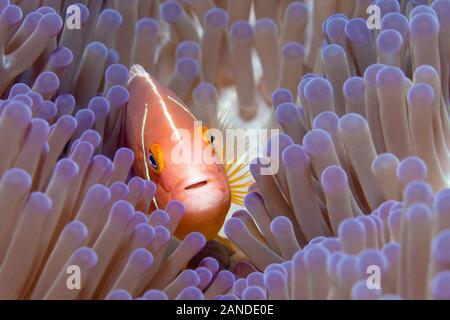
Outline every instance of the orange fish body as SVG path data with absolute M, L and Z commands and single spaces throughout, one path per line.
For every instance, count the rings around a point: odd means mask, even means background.
M 203 233 L 208 240 L 216 236 L 223 224 L 231 203 L 231 192 L 227 176 L 223 165 L 218 162 L 213 146 L 210 141 L 202 138 L 202 134 L 197 135 L 195 123 L 195 118 L 173 92 L 160 84 L 140 67 L 135 65 L 132 70 L 128 88 L 130 95 L 125 117 L 125 143 L 135 154 L 135 161 L 134 166 L 135 174 L 147 179 L 151 179 L 157 186 L 156 201 L 159 207 L 164 208 L 170 200 L 179 200 L 185 205 L 185 213 L 175 233 L 178 238 L 182 239 L 191 232 L 196 231 Z M 200 136 L 200 142 L 202 155 L 199 161 L 186 161 L 174 160 L 174 148 L 186 148 L 193 152 L 194 144 L 199 142 L 193 140 Z M 186 131 L 191 135 L 191 140 L 185 138 Z

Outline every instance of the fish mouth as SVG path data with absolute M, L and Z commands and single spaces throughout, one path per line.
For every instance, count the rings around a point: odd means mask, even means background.
M 210 174 L 212 175 L 207 175 L 183 180 L 178 183 L 175 188 L 175 194 L 178 194 L 188 192 L 192 192 L 214 187 L 221 191 L 225 191 L 221 182 L 220 184 L 220 180 L 216 175 Z
M 226 215 L 229 210 L 231 198 L 226 181 L 222 181 L 220 177 L 212 175 L 204 176 L 194 178 L 190 178 L 180 181 L 172 194 L 173 200 L 181 201 L 184 205 L 185 210 L 184 215 L 177 229 L 176 236 L 182 239 L 189 233 L 194 231 L 202 233 L 208 240 L 213 238 L 219 231 L 224 222 Z
M 201 211 L 203 205 L 205 209 L 213 207 L 228 201 L 229 197 L 226 186 L 217 179 L 202 179 L 189 180 L 181 184 L 173 194 L 174 198 L 185 203 L 186 208 L 194 205 L 195 209 Z
M 205 186 L 208 184 L 208 180 L 205 179 L 197 182 L 194 182 L 186 186 L 183 190 L 192 190 L 204 187 Z

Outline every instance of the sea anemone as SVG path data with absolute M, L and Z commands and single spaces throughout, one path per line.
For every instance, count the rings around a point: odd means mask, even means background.
M 448 211 L 449 189 L 443 189 L 434 195 L 429 184 L 417 177 L 404 188 L 402 201 L 388 201 L 368 215 L 344 219 L 340 225 L 336 237 L 316 237 L 301 249 L 295 249 L 296 244 L 293 238 L 292 225 L 286 217 L 277 217 L 271 224 L 272 236 L 275 240 L 288 239 L 283 243 L 275 242 L 281 252 L 277 259 L 259 249 L 263 243 L 256 245 L 247 239 L 247 246 L 257 250 L 254 255 L 249 255 L 257 269 L 247 269 L 247 274 L 242 274 L 233 287 L 233 296 L 242 299 L 449 299 L 449 280 L 448 276 L 449 260 L 448 253 L 450 220 Z M 242 234 L 245 227 L 241 219 L 234 217 L 227 224 L 228 232 L 234 234 Z M 378 268 L 380 282 L 378 287 L 370 287 L 369 278 L 374 269 L 370 268 Z M 406 177 L 402 173 L 398 173 L 398 181 Z M 240 246 L 244 250 L 248 247 Z
M 171 298 L 190 298 L 194 291 L 195 298 L 210 297 L 224 293 L 232 286 L 234 279 L 227 270 L 220 271 L 217 261 L 207 257 L 194 269 L 185 269 L 187 264 L 206 245 L 203 235 L 193 232 L 181 241 L 175 241 L 172 235 L 184 213 L 184 205 L 173 200 L 166 208 L 153 211 L 152 202 L 156 189 L 153 182 L 129 175 L 134 159 L 132 152 L 125 148 L 118 148 L 123 111 L 128 101 L 127 81 L 128 73 L 127 68 L 118 63 L 118 57 L 114 50 L 108 48 L 114 38 L 108 34 L 121 24 L 122 19 L 118 11 L 109 9 L 99 10 L 101 1 L 91 1 L 89 8 L 79 3 L 83 27 L 93 23 L 88 17 L 97 22 L 95 32 L 78 33 L 66 27 L 58 37 L 64 23 L 57 13 L 63 10 L 62 2 L 51 2 L 55 7 L 40 7 L 40 1 L 20 5 L 25 13 L 23 21 L 21 7 L 1 1 L 1 18 L 3 34 L 2 99 L 0 108 L 1 148 L 5 154 L 1 161 L 0 197 L 2 221 L 0 236 L 0 298 L 5 299 L 64 299 Z M 78 267 L 80 278 L 75 291 L 66 284 L 72 266 Z M 72 52 L 84 52 L 77 55 Z
M 448 275 L 443 251 L 446 235 L 442 206 L 447 193 L 448 151 L 448 93 L 450 82 L 440 74 L 448 74 L 446 43 L 450 1 L 436 1 L 430 6 L 408 7 L 408 18 L 400 13 L 400 4 L 395 1 L 378 1 L 382 8 L 381 30 L 370 31 L 364 19 L 333 15 L 325 21 L 323 27 L 328 42 L 321 50 L 319 68 L 324 74 L 306 74 L 298 86 L 299 107 L 290 92 L 280 87 L 273 95 L 276 116 L 285 133 L 271 138 L 267 147 L 268 151 L 275 150 L 280 161 L 280 170 L 272 175 L 261 174 L 262 163 L 258 162 L 250 167 L 256 182 L 245 201 L 247 211 L 238 211 L 226 224 L 225 233 L 246 255 L 243 264 L 251 263 L 254 269 L 247 267 L 236 284 L 234 295 L 240 298 L 343 299 L 397 298 L 410 299 L 441 298 L 448 296 Z M 382 272 L 382 289 L 370 290 L 366 284 L 368 265 L 378 265 Z M 339 260 L 344 264 L 338 272 Z
M 239 0 L 182 0 L 178 1 L 116 0 L 69 1 L 57 0 L 0 0 L 0 151 L 0 298 L 5 299 L 426 299 L 450 299 L 449 251 L 450 233 L 448 174 L 450 169 L 448 116 L 450 92 L 450 1 L 366 0 Z M 183 100 L 195 116 L 212 128 L 276 128 L 283 132 L 269 137 L 266 150 L 271 159 L 279 159 L 279 171 L 264 174 L 265 158 L 258 158 L 247 167 L 254 180 L 246 196 L 239 195 L 245 206 L 231 214 L 223 229 L 231 247 L 224 253 L 195 231 L 179 241 L 173 235 L 185 211 L 182 203 L 173 200 L 164 208 L 156 208 L 153 199 L 157 188 L 154 183 L 133 175 L 134 154 L 122 144 L 123 115 L 129 99 L 127 70 L 137 63 Z M 367 8 L 374 3 L 381 12 L 380 28 L 368 29 Z M 369 289 L 367 271 L 374 266 L 380 268 L 381 286 Z M 72 289 L 66 280 L 75 272 L 82 276 Z

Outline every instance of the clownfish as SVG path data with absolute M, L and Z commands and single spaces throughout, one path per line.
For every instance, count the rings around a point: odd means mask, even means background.
M 217 238 L 232 203 L 242 205 L 246 190 L 252 183 L 246 180 L 251 176 L 249 172 L 241 173 L 242 165 L 235 166 L 221 162 L 214 143 L 214 137 L 203 133 L 209 129 L 202 127 L 200 134 L 197 134 L 196 118 L 176 95 L 168 88 L 161 84 L 149 74 L 140 65 L 136 65 L 131 68 L 128 87 L 130 97 L 126 110 L 124 120 L 124 143 L 135 153 L 134 173 L 142 178 L 151 180 L 157 185 L 157 189 L 154 200 L 157 207 L 163 208 L 172 200 L 181 201 L 185 207 L 185 213 L 175 232 L 177 238 L 182 239 L 191 232 L 196 231 L 202 233 L 208 241 Z M 202 148 L 191 151 L 196 152 L 202 152 L 201 161 L 173 161 L 173 148 L 193 148 L 196 142 L 192 141 L 200 136 Z M 187 141 L 184 132 L 190 132 L 192 140 Z

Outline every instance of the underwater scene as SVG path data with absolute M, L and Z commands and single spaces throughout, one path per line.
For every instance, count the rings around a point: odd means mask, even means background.
M 0 300 L 450 300 L 450 0 L 0 0 Z

